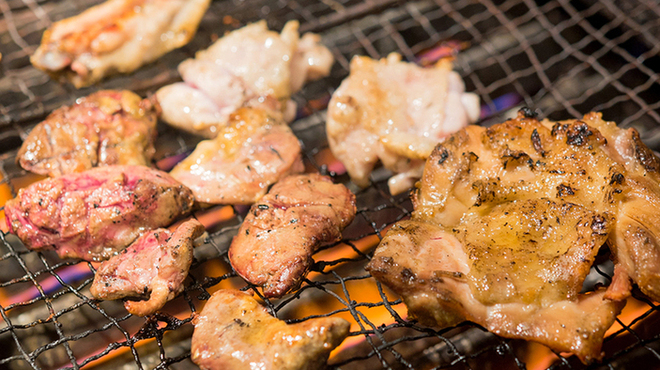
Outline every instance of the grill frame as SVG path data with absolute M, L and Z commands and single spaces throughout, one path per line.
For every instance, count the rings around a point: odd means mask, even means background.
M 380 237 L 389 224 L 408 216 L 412 208 L 406 195 L 390 196 L 386 185 L 387 171 L 378 170 L 372 175 L 373 185 L 363 191 L 351 185 L 347 176 L 331 173 L 321 159 L 326 148 L 323 103 L 348 73 L 349 56 L 360 54 L 378 58 L 397 50 L 410 62 L 432 47 L 457 39 L 466 48 L 455 56 L 456 69 L 466 81 L 467 90 L 477 93 L 489 111 L 478 123 L 488 125 L 502 121 L 511 114 L 511 109 L 500 110 L 498 97 L 516 93 L 521 103 L 537 109 L 542 118 L 567 119 L 592 110 L 604 110 L 605 118 L 639 130 L 644 141 L 656 150 L 660 145 L 660 86 L 658 81 L 660 41 L 650 30 L 660 28 L 660 12 L 650 0 L 558 0 L 422 1 L 292 0 L 240 0 L 213 1 L 192 43 L 129 75 L 112 78 L 94 87 L 79 90 L 55 82 L 31 67 L 27 61 L 48 22 L 76 14 L 99 0 L 81 0 L 74 2 L 35 0 L 0 0 L 0 37 L 3 59 L 0 63 L 0 187 L 15 196 L 16 190 L 37 178 L 18 168 L 14 162 L 17 148 L 32 127 L 54 109 L 101 88 L 126 88 L 144 96 L 177 79 L 176 65 L 226 31 L 264 17 L 271 29 L 280 29 L 289 18 L 301 20 L 301 31 L 319 32 L 337 59 L 330 77 L 310 84 L 293 98 L 305 109 L 291 127 L 304 144 L 304 157 L 307 167 L 328 174 L 357 192 L 358 215 L 342 241 L 356 256 L 315 264 L 315 278 L 305 280 L 302 289 L 279 300 L 264 300 L 272 313 L 293 323 L 315 316 L 295 317 L 301 303 L 319 297 L 340 302 L 344 307 L 321 315 L 349 314 L 360 328 L 351 332 L 351 338 L 365 338 L 364 342 L 332 360 L 332 368 L 478 368 L 485 360 L 509 368 L 525 368 L 529 349 L 525 342 L 499 338 L 470 323 L 438 331 L 422 327 L 404 319 L 400 301 L 361 269 L 374 249 L 359 244 L 366 238 Z M 205 244 L 196 249 L 191 275 L 176 307 L 188 307 L 189 315 L 180 319 L 163 313 L 143 320 L 130 316 L 118 302 L 96 302 L 88 293 L 91 277 L 70 280 L 62 275 L 75 268 L 95 270 L 91 263 L 60 260 L 50 252 L 28 252 L 11 235 L 0 233 L 0 293 L 6 295 L 29 286 L 37 289 L 38 297 L 0 306 L 0 342 L 12 346 L 12 354 L 0 359 L 0 368 L 49 368 L 48 363 L 74 369 L 112 357 L 96 367 L 187 368 L 193 366 L 189 359 L 190 320 L 211 289 L 227 285 L 245 285 L 228 266 L 226 250 L 246 211 L 234 206 L 232 216 L 211 227 Z M 658 321 L 658 307 L 635 291 L 634 296 L 645 310 L 606 339 L 604 363 L 585 367 L 571 357 L 558 356 L 551 369 L 628 367 L 636 361 L 650 359 L 660 367 L 660 333 L 647 328 Z M 156 161 L 183 154 L 192 149 L 199 139 L 160 124 Z M 381 298 L 370 302 L 355 296 L 352 284 L 373 284 Z M 393 318 L 385 327 L 373 321 L 362 311 L 385 308 Z M 79 344 L 100 337 L 109 340 L 99 353 L 85 353 Z M 221 274 L 206 276 L 207 265 L 219 259 L 227 271 Z M 70 316 L 85 317 L 86 323 L 104 319 L 96 326 L 82 327 Z M 51 291 L 46 285 L 50 280 L 61 286 Z M 608 278 L 607 270 L 595 273 Z

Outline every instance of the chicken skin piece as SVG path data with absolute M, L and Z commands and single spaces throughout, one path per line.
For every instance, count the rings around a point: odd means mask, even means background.
M 452 62 L 443 59 L 431 68 L 422 68 L 411 63 L 402 62 L 400 54 L 392 53 L 385 59 L 377 60 L 357 55 L 350 62 L 350 74 L 333 94 L 329 104 L 326 129 L 331 150 L 336 158 L 344 164 L 353 182 L 365 188 L 369 183 L 369 175 L 378 161 L 395 174 L 388 182 L 391 194 L 397 194 L 411 187 L 420 176 L 424 162 L 440 139 L 477 120 L 480 114 L 479 97 L 475 94 L 465 92 L 465 86 L 458 73 L 452 71 Z
M 288 177 L 276 183 L 268 193 L 257 203 L 253 205 L 232 242 L 228 253 L 231 264 L 238 274 L 251 283 L 262 287 L 266 297 L 279 297 L 299 286 L 313 262 L 312 255 L 321 245 L 341 240 L 343 229 L 351 223 L 356 214 L 355 196 L 343 184 L 333 184 L 330 178 L 317 174 L 307 174 Z
M 249 294 L 235 290 L 220 290 L 215 292 L 203 308 L 202 312 L 193 319 L 194 329 L 192 338 L 191 359 L 203 370 L 259 369 L 264 370 L 315 370 L 325 368 L 330 352 L 340 344 L 348 336 L 350 324 L 344 319 L 332 317 L 317 318 L 294 324 L 288 324 L 273 317 Z
M 426 163 L 421 184 L 412 197 L 415 210 L 410 221 L 401 222 L 385 236 L 368 267 L 372 275 L 402 295 L 411 315 L 430 326 L 450 326 L 464 320 L 471 320 L 502 336 L 539 341 L 558 351 L 572 352 L 585 362 L 599 358 L 604 333 L 613 323 L 631 289 L 630 278 L 652 299 L 658 299 L 657 286 L 660 262 L 660 250 L 654 235 L 658 235 L 660 196 L 657 171 L 659 160 L 642 144 L 636 131 L 619 129 L 613 122 L 603 122 L 599 113 L 589 113 L 579 120 L 539 122 L 525 109 L 514 119 L 488 128 L 469 126 L 438 144 Z M 611 286 L 586 294 L 579 293 L 600 246 L 607 242 L 617 265 Z
M 29 249 L 36 250 L 54 249 L 61 258 L 79 258 L 90 261 L 100 261 L 108 258 L 131 243 L 147 230 L 165 226 L 190 212 L 194 203 L 192 192 L 166 173 L 143 166 L 105 166 L 86 171 L 43 180 L 19 190 L 17 197 L 6 202 L 4 212 L 10 232 L 16 234 Z
M 410 315 L 424 325 L 434 327 L 450 327 L 467 320 L 477 323 L 495 334 L 505 337 L 532 340 L 542 343 L 557 351 L 576 353 L 583 361 L 599 358 L 603 337 L 606 331 L 614 322 L 625 302 L 604 299 L 605 291 L 601 290 L 588 294 L 577 294 L 568 299 L 543 299 L 542 294 L 549 293 L 554 297 L 560 292 L 552 292 L 550 287 L 538 287 L 542 292 L 532 295 L 533 284 L 523 284 L 524 290 L 518 295 L 515 291 L 521 281 L 511 282 L 506 281 L 508 270 L 513 270 L 520 278 L 523 273 L 524 265 L 510 257 L 525 256 L 533 258 L 532 251 L 509 253 L 508 266 L 501 266 L 500 276 L 490 279 L 500 284 L 498 295 L 508 292 L 512 298 L 498 300 L 493 295 L 485 304 L 475 293 L 471 279 L 472 261 L 459 237 L 441 227 L 422 221 L 400 221 L 389 230 L 376 251 L 368 269 L 374 277 L 402 296 Z M 552 268 L 532 273 L 533 280 L 539 280 L 544 273 L 550 277 Z M 517 295 L 539 300 L 513 299 Z M 551 255 L 547 254 L 545 260 L 552 260 Z M 556 285 L 566 285 L 565 279 Z M 507 290 L 505 284 L 510 284 Z
M 216 138 L 200 142 L 193 153 L 176 166 L 170 173 L 174 178 L 190 188 L 198 202 L 217 204 L 252 204 L 261 198 L 266 193 L 269 186 L 287 175 L 303 172 L 304 168 L 301 156 L 301 147 L 297 138 L 284 122 L 269 115 L 267 111 L 257 108 L 241 108 L 230 116 L 228 126 L 221 128 Z
M 221 38 L 207 49 L 197 53 L 194 59 L 184 60 L 178 68 L 184 82 L 166 86 L 157 91 L 157 98 L 162 108 L 162 119 L 171 125 L 208 138 L 216 137 L 220 128 L 226 125 L 231 114 L 242 106 L 251 106 L 269 110 L 271 114 L 279 114 L 288 122 L 294 118 L 295 104 L 289 100 L 292 94 L 298 91 L 305 83 L 328 75 L 334 59 L 329 50 L 320 43 L 320 36 L 313 34 L 306 34 L 299 38 L 298 21 L 289 21 L 280 33 L 268 30 L 265 21 L 260 21 L 236 30 Z
M 140 316 L 144 316 L 152 314 L 161 308 L 183 290 L 183 282 L 187 276 L 193 257 L 193 241 L 204 233 L 204 227 L 197 221 L 193 219 L 182 223 L 173 233 L 166 229 L 158 229 L 147 232 L 141 236 L 126 249 L 101 264 L 97 271 L 90 290 L 95 299 L 112 300 L 128 297 L 149 298 L 141 301 L 128 300 L 124 302 L 125 307 L 129 313 Z
M 93 7 L 76 16 L 54 23 L 43 35 L 41 45 L 30 58 L 31 64 L 61 81 L 68 81 L 78 88 L 89 86 L 112 74 L 119 73 L 129 73 L 171 51 L 188 43 L 195 34 L 200 21 L 209 5 L 210 0 L 109 0 L 104 3 Z
M 615 274 L 607 296 L 611 299 L 624 299 L 630 295 L 630 278 L 639 287 L 641 291 L 655 301 L 660 301 L 660 239 L 660 215 L 657 211 L 660 206 L 660 160 L 641 140 L 638 132 L 632 128 L 626 129 L 618 128 L 614 122 L 603 121 L 601 113 L 589 113 L 581 120 L 587 125 L 600 131 L 607 143 L 606 149 L 609 155 L 627 170 L 625 177 L 617 177 L 614 181 L 621 182 L 625 187 L 618 209 L 614 231 L 607 242 L 614 255 L 615 265 Z
M 150 165 L 155 152 L 154 143 L 157 133 L 156 129 L 157 115 L 156 109 L 148 98 L 143 100 L 137 95 L 129 91 L 120 91 L 104 90 L 79 99 L 72 106 L 65 106 L 56 110 L 34 128 L 23 143 L 17 155 L 17 162 L 26 170 L 53 177 L 75 172 L 81 172 L 96 166 L 119 165 Z

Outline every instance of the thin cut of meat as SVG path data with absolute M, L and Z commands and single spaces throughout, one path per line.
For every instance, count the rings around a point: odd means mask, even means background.
M 150 165 L 155 152 L 154 143 L 157 133 L 156 129 L 157 115 L 156 109 L 149 99 L 142 100 L 139 96 L 129 91 L 103 90 L 77 100 L 75 104 L 57 109 L 31 131 L 18 152 L 17 161 L 24 169 L 43 175 L 58 176 L 69 173 L 80 172 L 97 166 L 118 165 Z
M 368 267 L 372 275 L 402 295 L 411 315 L 428 326 L 450 326 L 464 320 L 473 321 L 502 336 L 539 341 L 558 351 L 572 352 L 585 362 L 600 358 L 603 335 L 614 321 L 631 289 L 630 279 L 652 299 L 659 300 L 657 283 L 660 279 L 660 249 L 655 235 L 660 235 L 657 208 L 660 204 L 659 159 L 640 141 L 637 131 L 617 128 L 615 123 L 603 121 L 598 113 L 587 114 L 582 119 L 553 122 L 536 120 L 529 110 L 522 110 L 515 119 L 487 128 L 476 126 L 467 127 L 438 144 L 426 163 L 422 180 L 412 197 L 415 210 L 411 220 L 399 222 L 384 237 Z M 608 288 L 581 295 L 583 283 L 601 246 L 606 242 L 609 246 L 616 264 L 613 282 Z
M 476 122 L 480 113 L 479 99 L 476 94 L 466 93 L 464 84 L 460 76 L 452 70 L 452 63 L 445 58 L 430 68 L 422 68 L 412 63 L 402 62 L 400 54 L 392 53 L 386 59 L 377 60 L 357 55 L 350 62 L 350 74 L 333 94 L 329 104 L 326 129 L 331 150 L 336 158 L 344 164 L 353 182 L 362 187 L 369 185 L 369 175 L 379 161 L 389 170 L 396 174 L 388 182 L 391 194 L 397 194 L 411 187 L 421 174 L 424 161 L 442 138 L 457 131 L 468 124 Z
M 275 184 L 269 192 L 257 203 L 253 205 L 233 240 L 229 250 L 229 260 L 238 274 L 251 283 L 262 287 L 266 297 L 279 297 L 299 286 L 313 262 L 312 255 L 323 244 L 335 242 L 341 239 L 343 229 L 353 221 L 356 212 L 355 195 L 342 184 L 333 184 L 330 178 L 317 174 L 307 174 L 288 177 Z
M 10 232 L 16 234 L 29 249 L 36 250 L 54 249 L 61 258 L 79 258 L 90 261 L 104 260 L 131 243 L 147 230 L 165 226 L 190 212 L 194 203 L 193 193 L 166 173 L 143 166 L 108 166 L 94 168 L 87 171 L 43 180 L 19 190 L 17 197 L 8 201 L 5 206 L 5 216 Z
M 217 204 L 252 204 L 261 198 L 266 193 L 269 186 L 287 175 L 303 172 L 304 168 L 302 161 L 300 143 L 289 127 L 282 121 L 271 116 L 267 111 L 257 108 L 241 108 L 230 115 L 228 126 L 220 128 L 217 138 L 200 142 L 193 153 L 176 166 L 170 173 L 176 179 L 191 189 L 198 202 Z
M 193 258 L 193 241 L 204 233 L 204 228 L 196 219 L 191 219 L 178 226 L 174 232 L 162 228 L 146 232 L 142 235 L 126 249 L 101 264 L 96 273 L 90 292 L 96 299 L 113 300 L 128 297 L 143 298 L 146 300 L 128 300 L 124 302 L 125 307 L 129 313 L 140 316 L 152 315 L 183 290 L 183 283 L 188 274 Z
M 78 88 L 89 86 L 112 74 L 119 73 L 129 73 L 169 52 L 186 44 L 192 39 L 211 0 L 109 0 L 104 3 L 90 8 L 78 15 L 55 23 L 44 33 L 41 44 L 30 59 L 32 64 L 60 81 L 68 81 Z
M 216 137 L 219 129 L 225 126 L 233 112 L 243 106 L 255 106 L 270 110 L 272 114 L 280 114 L 287 122 L 294 118 L 295 104 L 289 100 L 292 94 L 298 91 L 305 83 L 328 75 L 334 59 L 329 50 L 320 43 L 320 36 L 313 34 L 306 34 L 299 38 L 298 21 L 289 21 L 280 33 L 268 30 L 265 21 L 259 21 L 227 34 L 205 50 L 198 52 L 194 59 L 184 60 L 178 68 L 184 82 L 166 86 L 157 91 L 157 98 L 162 108 L 162 117 L 165 122 L 184 130 L 210 138 Z
M 203 370 L 259 369 L 264 370 L 316 370 L 325 368 L 330 352 L 348 336 L 350 324 L 346 320 L 334 317 L 315 318 L 294 324 L 288 324 L 273 317 L 249 294 L 235 290 L 220 290 L 215 292 L 203 308 L 202 312 L 193 319 L 194 329 L 192 338 L 191 359 Z

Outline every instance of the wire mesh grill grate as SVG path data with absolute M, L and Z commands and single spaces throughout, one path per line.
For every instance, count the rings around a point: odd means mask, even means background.
M 304 144 L 306 165 L 349 185 L 348 177 L 330 172 L 324 128 L 325 103 L 347 73 L 352 55 L 366 55 L 377 58 L 396 51 L 410 61 L 426 64 L 440 48 L 460 49 L 454 62 L 469 91 L 476 92 L 483 101 L 481 124 L 488 125 L 502 121 L 523 104 L 536 109 L 543 118 L 564 119 L 599 109 L 606 119 L 637 128 L 645 142 L 654 149 L 660 148 L 660 41 L 660 8 L 651 0 L 459 0 L 455 1 L 333 0 L 214 0 L 192 43 L 129 75 L 112 78 L 94 87 L 80 90 L 56 83 L 29 65 L 29 55 L 34 51 L 46 26 L 100 2 L 96 0 L 60 1 L 30 0 L 0 0 L 0 74 L 0 198 L 15 197 L 16 190 L 38 179 L 15 165 L 15 153 L 30 128 L 52 110 L 101 88 L 129 89 L 144 95 L 178 79 L 176 65 L 199 49 L 205 48 L 226 31 L 264 17 L 273 29 L 280 29 L 288 19 L 299 19 L 303 31 L 319 32 L 337 60 L 329 78 L 309 84 L 293 98 L 301 108 L 292 128 Z M 214 207 L 194 215 L 207 221 L 208 239 L 195 250 L 195 261 L 184 293 L 164 308 L 163 313 L 144 319 L 128 315 L 120 303 L 92 301 L 89 291 L 95 264 L 60 260 L 53 253 L 28 252 L 13 235 L 0 233 L 0 347 L 0 368 L 133 368 L 186 369 L 194 366 L 190 360 L 191 318 L 215 288 L 247 286 L 229 267 L 226 250 L 246 211 L 244 207 Z M 541 359 L 542 350 L 525 342 L 499 338 L 470 323 L 436 332 L 406 320 L 402 302 L 362 270 L 380 236 L 390 224 L 409 215 L 412 207 L 406 195 L 391 197 L 386 185 L 387 172 L 375 171 L 372 187 L 356 189 L 359 210 L 355 222 L 344 232 L 345 240 L 315 254 L 316 264 L 300 290 L 280 300 L 265 300 L 267 307 L 279 317 L 294 322 L 331 314 L 346 318 L 354 324 L 345 348 L 330 360 L 332 369 L 475 368 L 586 368 L 574 358 L 555 354 Z M 641 364 L 660 366 L 660 338 L 658 306 L 636 293 L 605 344 L 604 362 L 588 368 L 627 368 Z M 189 152 L 199 139 L 162 125 L 157 146 L 157 161 Z M 606 268 L 595 276 L 607 281 Z

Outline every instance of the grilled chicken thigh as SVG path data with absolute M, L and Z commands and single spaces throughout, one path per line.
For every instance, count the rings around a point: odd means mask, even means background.
M 268 314 L 265 308 L 247 293 L 233 290 L 219 290 L 213 294 L 200 314 L 193 319 L 194 327 L 191 352 L 192 361 L 204 370 L 258 369 L 263 370 L 315 370 L 325 368 L 330 352 L 344 340 L 349 332 L 350 325 L 345 319 L 331 317 L 317 318 L 294 324 L 288 324 Z
M 168 225 L 177 218 L 191 211 L 194 201 L 191 191 L 172 178 L 166 173 L 143 166 L 109 166 L 93 168 L 87 171 L 43 180 L 19 190 L 17 197 L 8 201 L 4 209 L 9 231 L 16 234 L 30 250 L 54 249 L 62 259 L 68 257 L 96 261 L 106 259 L 131 243 L 146 230 Z
M 353 182 L 362 187 L 368 186 L 370 173 L 378 161 L 397 175 L 393 176 L 388 183 L 392 194 L 397 194 L 409 188 L 420 177 L 424 162 L 440 139 L 477 120 L 480 112 L 478 95 L 464 92 L 465 86 L 459 75 L 452 71 L 452 63 L 444 59 L 431 68 L 422 68 L 410 63 L 402 62 L 400 54 L 392 53 L 386 59 L 374 60 L 367 57 L 357 56 L 351 60 L 350 74 L 333 94 L 328 107 L 327 130 L 328 139 L 332 152 L 345 166 Z
M 157 98 L 162 108 L 162 118 L 171 125 L 209 138 L 215 137 L 219 129 L 225 126 L 233 112 L 243 106 L 253 106 L 268 110 L 273 114 L 281 114 L 289 122 L 293 117 L 291 95 L 300 89 L 305 82 L 327 76 L 334 60 L 329 50 L 321 44 L 319 35 L 306 34 L 299 38 L 297 21 L 288 22 L 280 34 L 268 30 L 264 20 L 231 32 L 206 49 L 197 53 L 195 58 L 182 62 L 178 69 L 184 81 L 163 87 L 157 93 Z
M 301 157 L 301 148 L 298 140 L 285 123 L 271 116 L 264 110 L 257 108 L 241 108 L 230 116 L 228 125 L 220 129 L 217 138 L 200 142 L 193 153 L 174 168 L 170 174 L 192 190 L 197 201 L 205 203 L 244 204 L 251 204 L 257 201 L 266 193 L 269 186 L 287 175 L 302 172 L 304 168 Z
M 129 300 L 124 302 L 125 308 L 132 314 L 142 316 L 150 315 L 161 308 L 183 290 L 183 282 L 187 276 L 193 257 L 193 241 L 204 233 L 204 227 L 197 221 L 193 219 L 182 223 L 173 233 L 166 229 L 158 229 L 149 231 L 142 235 L 126 249 L 101 264 L 97 271 L 90 290 L 91 294 L 97 299 L 112 300 L 128 297 L 149 298 L 141 301 Z
M 588 126 L 599 130 L 606 140 L 608 154 L 627 170 L 624 177 L 618 177 L 613 180 L 625 184 L 623 198 L 619 204 L 614 231 L 610 236 L 608 243 L 614 254 L 616 266 L 614 279 L 608 290 L 608 296 L 612 299 L 623 299 L 630 294 L 630 279 L 637 284 L 641 291 L 656 301 L 660 301 L 660 219 L 660 182 L 660 160 L 641 140 L 638 132 L 634 129 L 619 129 L 614 122 L 603 121 L 601 113 L 589 113 L 582 119 Z
M 41 45 L 30 58 L 33 65 L 60 80 L 68 80 L 78 88 L 89 86 L 111 74 L 132 72 L 144 64 L 151 62 L 168 52 L 187 44 L 194 35 L 203 15 L 208 7 L 210 0 L 109 0 L 104 3 L 93 7 L 76 16 L 56 22 L 44 33 Z
M 330 178 L 317 174 L 307 174 L 288 177 L 276 183 L 268 193 L 257 203 L 253 205 L 233 240 L 229 250 L 229 257 L 232 265 L 239 275 L 251 283 L 263 287 L 265 297 L 279 297 L 298 286 L 313 262 L 312 255 L 321 245 L 337 241 L 341 239 L 343 229 L 353 221 L 356 212 L 355 197 L 343 184 L 333 184 Z
M 437 326 L 453 325 L 463 320 L 471 320 L 502 336 L 535 340 L 556 350 L 572 352 L 585 361 L 599 358 L 604 333 L 612 324 L 630 290 L 629 277 L 651 298 L 658 299 L 657 282 L 659 277 L 660 251 L 655 237 L 660 220 L 656 208 L 660 203 L 657 169 L 660 162 L 640 141 L 636 131 L 619 129 L 614 123 L 602 121 L 598 113 L 587 114 L 583 119 L 558 122 L 540 122 L 522 111 L 517 118 L 488 128 L 469 126 L 441 142 L 427 160 L 420 186 L 413 195 L 414 212 L 411 220 L 399 223 L 385 236 L 368 267 L 373 275 L 403 296 L 411 315 L 428 325 Z M 609 288 L 586 294 L 578 293 L 600 247 L 608 242 L 617 262 L 614 280 Z
M 157 114 L 156 109 L 148 99 L 143 100 L 137 95 L 129 91 L 103 90 L 77 100 L 75 104 L 57 109 L 31 131 L 18 152 L 17 161 L 26 170 L 45 175 L 54 176 L 86 170 L 96 166 L 119 165 L 149 165 L 155 152 L 154 143 L 157 134 L 156 130 Z

